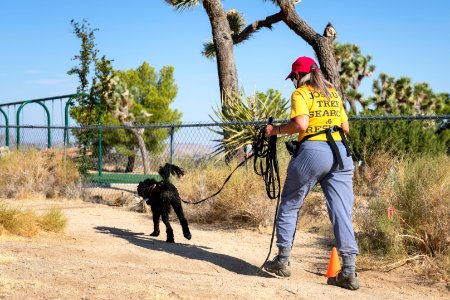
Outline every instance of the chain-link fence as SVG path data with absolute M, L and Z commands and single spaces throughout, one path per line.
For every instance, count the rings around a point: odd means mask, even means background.
M 215 160 L 214 152 L 221 147 L 220 139 L 224 137 L 220 133 L 224 124 L 206 123 L 176 125 L 174 124 L 161 125 L 126 127 L 114 126 L 60 127 L 36 126 L 0 126 L 0 147 L 9 151 L 31 149 L 44 150 L 48 148 L 57 149 L 63 153 L 64 159 L 83 161 L 85 172 L 84 188 L 92 193 L 111 193 L 115 191 L 128 191 L 135 192 L 137 183 L 149 176 L 157 174 L 158 168 L 168 162 L 192 169 L 198 166 Z M 448 139 L 444 136 L 448 129 L 450 115 L 439 116 L 375 117 L 355 117 L 349 119 L 354 133 L 349 137 L 355 152 L 355 160 L 361 160 L 365 154 L 367 145 L 377 145 L 386 144 L 405 151 L 424 151 L 426 147 L 448 147 Z M 228 129 L 234 126 L 239 130 L 252 127 L 262 127 L 266 122 L 226 123 Z M 398 131 L 401 136 L 389 136 L 388 131 Z M 245 155 L 243 148 L 236 159 L 242 160 Z M 274 123 L 285 123 L 284 119 Z M 139 144 L 139 137 L 144 142 Z M 87 141 L 83 146 L 81 140 Z M 287 166 L 281 165 L 282 170 Z M 406 142 L 399 143 L 406 138 Z M 143 158 L 146 158 L 146 165 Z

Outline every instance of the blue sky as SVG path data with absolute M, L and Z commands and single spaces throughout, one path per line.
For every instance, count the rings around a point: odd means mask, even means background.
M 78 79 L 65 73 L 76 63 L 70 60 L 79 50 L 79 42 L 72 32 L 70 20 L 88 20 L 93 28 L 97 28 L 96 41 L 101 53 L 114 60 L 113 66 L 117 69 L 137 68 L 143 61 L 147 61 L 158 70 L 165 65 L 174 65 L 178 94 L 172 106 L 183 112 L 183 122 L 209 121 L 212 109 L 219 101 L 218 79 L 215 61 L 201 57 L 202 44 L 211 38 L 210 24 L 202 6 L 181 12 L 176 11 L 162 0 L 98 1 L 86 0 L 1 0 L 0 5 L 0 103 L 75 93 Z M 377 78 L 381 71 L 395 77 L 408 76 L 415 82 L 428 82 L 435 92 L 450 92 L 450 35 L 448 31 L 450 23 L 450 1 L 440 0 L 420 1 L 416 0 L 370 1 L 303 0 L 297 7 L 298 14 L 320 34 L 328 22 L 332 22 L 338 33 L 338 42 L 359 44 L 364 55 L 371 54 L 376 68 L 375 75 L 363 82 L 361 89 L 365 95 L 370 95 L 373 78 Z M 287 28 L 284 23 L 278 23 L 270 30 L 264 29 L 257 33 L 249 40 L 235 47 L 235 55 L 240 84 L 248 94 L 273 88 L 280 90 L 285 98 L 289 98 L 293 84 L 284 80 L 290 69 L 291 64 L 299 55 L 315 56 L 310 46 Z M 278 12 L 278 8 L 269 1 L 257 0 L 224 0 L 225 9 L 235 8 L 243 12 L 248 23 Z M 30 116 L 29 123 L 44 123 L 43 113 L 34 111 L 41 108 L 31 106 L 27 111 Z

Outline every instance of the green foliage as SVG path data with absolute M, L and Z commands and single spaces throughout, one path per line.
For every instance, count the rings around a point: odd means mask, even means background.
M 81 125 L 93 125 L 97 123 L 100 115 L 102 115 L 106 109 L 101 95 L 108 95 L 108 82 L 112 72 L 111 61 L 104 56 L 99 59 L 98 56 L 99 51 L 95 46 L 95 33 L 99 29 L 92 29 L 87 21 L 83 20 L 81 24 L 72 20 L 71 23 L 74 29 L 74 33 L 81 41 L 81 45 L 80 54 L 74 56 L 72 60 L 79 61 L 79 64 L 68 71 L 68 75 L 78 75 L 79 83 L 77 90 L 76 102 L 70 111 L 70 115 Z M 90 139 L 79 137 L 79 141 L 84 144 Z M 94 72 L 93 76 L 89 75 Z
M 436 95 L 437 101 L 435 111 L 437 115 L 450 115 L 450 94 L 446 93 L 441 93 Z M 440 134 L 448 135 L 450 131 L 450 120 L 448 119 L 446 120 L 442 120 L 438 121 L 438 127 L 439 127 L 437 132 Z M 448 146 L 448 151 L 450 154 L 450 143 Z
M 212 120 L 220 126 L 221 130 L 211 130 L 222 136 L 224 132 L 229 133 L 222 138 L 217 140 L 219 143 L 215 150 L 216 155 L 222 154 L 224 156 L 243 148 L 246 144 L 252 144 L 258 135 L 259 128 L 254 125 L 228 125 L 225 123 L 232 122 L 266 121 L 271 117 L 278 119 L 286 119 L 289 115 L 287 111 L 288 101 L 281 97 L 281 93 L 276 90 L 270 89 L 265 93 L 257 92 L 252 96 L 246 96 L 243 92 L 240 98 L 235 98 L 230 101 L 226 115 L 218 105 L 214 112 L 217 120 L 212 117 Z
M 71 19 L 71 24 L 74 30 L 74 34 L 81 40 L 81 46 L 80 53 L 74 56 L 73 60 L 79 61 L 79 65 L 74 67 L 68 71 L 68 75 L 77 75 L 79 79 L 80 83 L 77 89 L 78 94 L 83 96 L 88 94 L 90 86 L 89 79 L 89 75 L 91 71 L 91 63 L 97 60 L 98 51 L 95 47 L 95 38 L 94 33 L 99 29 L 92 29 L 87 21 L 83 20 L 81 24 Z M 82 98 L 81 101 L 88 100 L 87 98 Z
M 385 151 L 396 157 L 411 156 L 428 153 L 437 155 L 445 153 L 450 136 L 446 135 L 436 135 L 436 121 L 413 120 L 413 121 L 401 120 L 385 120 L 381 121 L 355 121 L 351 123 L 350 138 L 351 145 L 355 161 L 366 160 L 380 151 Z M 383 111 L 377 110 L 364 112 L 359 116 L 374 116 L 387 115 Z
M 379 199 L 371 199 L 367 208 L 364 214 L 365 215 L 360 218 L 359 225 L 362 231 L 357 234 L 357 240 L 359 248 L 362 253 L 369 253 L 373 255 L 381 256 L 383 257 L 387 255 L 394 257 L 401 255 L 401 248 L 396 239 L 396 235 L 398 234 L 399 222 L 398 218 L 390 219 L 387 214 L 387 209 L 390 207 L 388 203 Z
M 230 30 L 231 30 L 233 34 L 237 34 L 241 31 L 245 24 L 245 20 L 242 14 L 234 9 L 230 9 L 227 13 L 227 19 L 229 24 Z
M 396 79 L 384 73 L 381 73 L 378 80 L 374 80 L 373 86 L 374 96 L 370 98 L 370 102 L 374 104 L 377 109 L 388 113 L 409 115 L 412 114 L 427 114 L 441 110 L 445 106 L 446 94 L 435 94 L 430 87 L 428 83 L 417 83 L 413 85 L 411 79 L 407 77 L 403 77 Z
M 204 51 L 203 49 L 202 53 L 206 58 L 211 59 L 215 58 L 216 56 L 216 52 L 214 42 L 211 40 L 209 40 L 204 43 L 203 44 Z
M 334 43 L 334 50 L 341 80 L 341 85 L 345 93 L 345 97 L 350 103 L 350 107 L 353 112 L 356 112 L 356 102 L 359 102 L 362 106 L 363 110 L 367 109 L 367 108 L 370 103 L 363 98 L 363 94 L 358 91 L 358 89 L 363 79 L 372 75 L 375 69 L 375 65 L 369 64 L 372 59 L 371 55 L 363 56 L 361 53 L 359 46 L 354 44 L 346 44 Z
M 78 75 L 80 84 L 77 90 L 77 101 L 70 111 L 71 116 L 81 125 L 94 125 L 98 123 L 105 125 L 124 125 L 129 126 L 137 124 L 164 123 L 180 123 L 181 115 L 179 111 L 170 109 L 169 105 L 172 103 L 177 93 L 177 88 L 173 76 L 174 69 L 170 66 L 164 66 L 158 74 L 146 61 L 135 70 L 131 69 L 126 71 L 114 71 L 111 65 L 111 61 L 103 57 L 97 58 L 99 52 L 95 47 L 95 38 L 94 33 L 98 29 L 91 29 L 90 25 L 84 20 L 82 24 L 72 21 L 74 32 L 82 41 L 80 53 L 73 58 L 79 61 L 79 65 L 71 69 L 67 74 Z M 115 147 L 118 152 L 133 157 L 138 143 L 136 136 L 131 134 L 125 130 L 118 130 L 117 132 L 107 131 L 103 132 L 103 145 L 106 150 Z M 81 154 L 79 159 L 80 173 L 86 175 L 87 171 L 92 168 L 91 160 L 85 156 L 93 146 L 93 153 L 98 153 L 95 149 L 96 134 L 94 130 L 82 130 L 74 132 L 80 145 Z M 162 151 L 162 144 L 157 142 L 168 137 L 168 130 L 147 130 L 144 134 L 144 140 L 148 150 L 152 152 Z M 94 72 L 93 76 L 89 76 L 90 72 Z M 120 96 L 126 94 L 125 98 Z
M 397 79 L 381 72 L 378 80 L 374 80 L 373 86 L 374 96 L 368 100 L 376 106 L 376 111 L 382 114 L 405 115 L 440 115 L 450 113 L 450 105 L 449 94 L 445 93 L 435 94 L 430 87 L 428 83 L 419 83 L 413 84 L 410 78 L 404 77 Z M 450 150 L 450 135 L 449 130 L 450 126 L 448 120 L 440 120 L 436 122 L 415 121 L 417 124 L 408 125 L 396 133 L 401 137 L 405 136 L 405 142 L 400 145 L 397 142 L 390 146 L 393 150 L 395 146 L 400 146 L 398 151 L 394 152 L 411 151 L 412 153 L 423 152 L 432 152 L 434 148 L 439 154 L 443 146 Z M 385 139 L 385 144 L 392 142 L 394 138 Z M 397 127 L 403 127 L 400 123 Z M 423 125 L 421 129 L 420 123 Z
M 174 80 L 174 68 L 170 66 L 164 66 L 158 74 L 147 62 L 145 62 L 136 69 L 132 69 L 124 71 L 114 71 L 115 75 L 130 93 L 131 100 L 133 99 L 128 118 L 132 117 L 132 123 L 142 125 L 159 123 L 180 124 L 182 114 L 177 110 L 170 109 L 170 105 L 174 100 L 177 94 L 177 86 Z M 106 131 L 103 136 L 104 145 L 109 148 L 115 147 L 118 152 L 127 155 L 133 155 L 137 146 L 137 139 L 133 136 L 122 130 Z M 166 139 L 169 133 L 167 129 L 144 130 L 144 139 L 148 150 L 154 154 L 162 150 L 163 145 L 160 141 Z M 118 108 L 112 108 L 113 104 L 109 103 L 110 113 L 103 118 L 103 124 L 114 125 L 120 125 L 120 122 L 111 113 L 116 110 Z
M 192 9 L 196 7 L 199 3 L 201 1 L 197 0 L 165 0 L 166 2 L 174 7 L 179 10 Z
M 71 23 L 74 29 L 74 33 L 81 41 L 81 47 L 80 54 L 74 56 L 73 60 L 79 61 L 79 64 L 68 71 L 68 75 L 77 75 L 79 80 L 79 85 L 77 89 L 76 101 L 70 109 L 70 115 L 81 125 L 95 125 L 106 112 L 105 97 L 111 93 L 109 90 L 109 79 L 112 72 L 111 61 L 104 56 L 99 59 L 97 57 L 99 51 L 95 46 L 95 32 L 99 29 L 92 29 L 87 21 L 83 20 L 81 24 L 72 20 Z M 72 131 L 76 137 L 80 148 L 80 156 L 78 162 L 80 174 L 86 175 L 87 171 L 92 167 L 90 161 L 86 156 L 95 138 L 95 132 L 91 130 Z M 94 72 L 93 76 L 89 75 Z
M 233 35 L 236 35 L 240 33 L 245 25 L 245 20 L 242 13 L 239 12 L 234 9 L 230 9 L 226 14 L 227 19 L 229 26 L 230 29 Z M 202 53 L 206 58 L 211 59 L 212 59 L 216 57 L 216 51 L 215 47 L 214 42 L 213 40 L 209 40 L 203 43 L 203 49 Z

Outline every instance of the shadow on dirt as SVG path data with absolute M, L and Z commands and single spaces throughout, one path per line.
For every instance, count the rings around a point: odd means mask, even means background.
M 122 229 L 113 227 L 98 226 L 93 228 L 102 233 L 107 234 L 124 239 L 133 244 L 150 250 L 166 252 L 187 258 L 210 262 L 218 266 L 238 274 L 252 276 L 258 276 L 270 278 L 274 276 L 264 271 L 259 271 L 259 268 L 240 259 L 227 255 L 209 251 L 210 248 L 201 246 L 179 243 L 172 244 L 157 240 L 143 233 L 137 233 L 126 229 Z

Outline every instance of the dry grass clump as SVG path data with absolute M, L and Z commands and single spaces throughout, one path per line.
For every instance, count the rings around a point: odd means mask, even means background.
M 414 257 L 430 266 L 440 274 L 447 278 L 450 267 L 449 259 L 450 253 L 450 173 L 448 169 L 450 158 L 444 155 L 432 157 L 427 156 L 387 161 L 379 167 L 389 170 L 380 184 L 380 188 L 367 202 L 365 207 L 359 207 L 355 218 L 359 232 L 359 245 L 363 253 L 369 253 L 389 259 L 410 259 Z
M 263 178 L 254 173 L 253 158 L 236 171 L 220 193 L 215 197 L 196 205 L 184 204 L 183 206 L 189 221 L 201 223 L 215 223 L 219 222 L 229 224 L 236 223 L 263 228 L 273 224 L 277 199 L 269 200 L 266 192 Z M 238 158 L 229 165 L 222 163 L 216 163 L 190 164 L 185 161 L 182 165 L 187 174 L 175 182 L 182 199 L 191 202 L 195 202 L 209 196 L 218 191 L 227 177 L 242 160 L 242 158 Z M 325 200 L 323 194 L 318 192 L 313 192 L 306 198 L 301 211 L 299 226 L 308 228 L 315 227 L 325 228 L 324 230 L 329 231 L 329 220 L 326 209 Z M 283 186 L 290 157 L 282 144 L 277 150 L 281 184 L 281 190 Z
M 13 198 L 23 198 L 38 197 L 55 198 L 62 197 L 71 198 L 78 197 L 81 191 L 79 184 L 80 177 L 75 164 L 68 159 L 64 161 L 62 151 L 54 150 L 39 151 L 37 150 L 28 150 L 24 151 L 16 151 L 0 157 L 0 172 L 2 175 L 0 178 L 0 197 Z
M 390 173 L 394 170 L 397 160 L 387 152 L 380 152 L 375 155 L 365 157 L 364 162 L 360 165 L 355 166 L 354 189 L 355 194 L 361 196 L 375 196 L 380 194 L 385 187 L 383 186 L 389 182 L 387 179 Z
M 30 237 L 35 235 L 42 230 L 46 231 L 57 232 L 63 231 L 67 223 L 67 219 L 59 209 L 52 209 L 42 215 L 38 215 L 30 211 L 16 208 L 12 208 L 3 203 L 0 202 L 0 235 L 9 234 L 27 237 Z
M 264 226 L 271 224 L 274 213 L 276 200 L 269 200 L 266 194 L 264 183 L 262 177 L 256 175 L 253 170 L 253 161 L 248 160 L 248 167 L 243 166 L 236 171 L 220 193 L 213 198 L 196 205 L 192 205 L 186 204 L 183 206 L 190 221 L 202 223 L 210 223 L 223 222 L 230 223 L 237 222 L 257 226 L 259 225 Z M 182 199 L 190 202 L 194 202 L 207 197 L 218 191 L 227 177 L 240 161 L 237 161 L 228 166 L 222 163 L 210 163 L 187 171 L 186 175 L 175 182 Z

